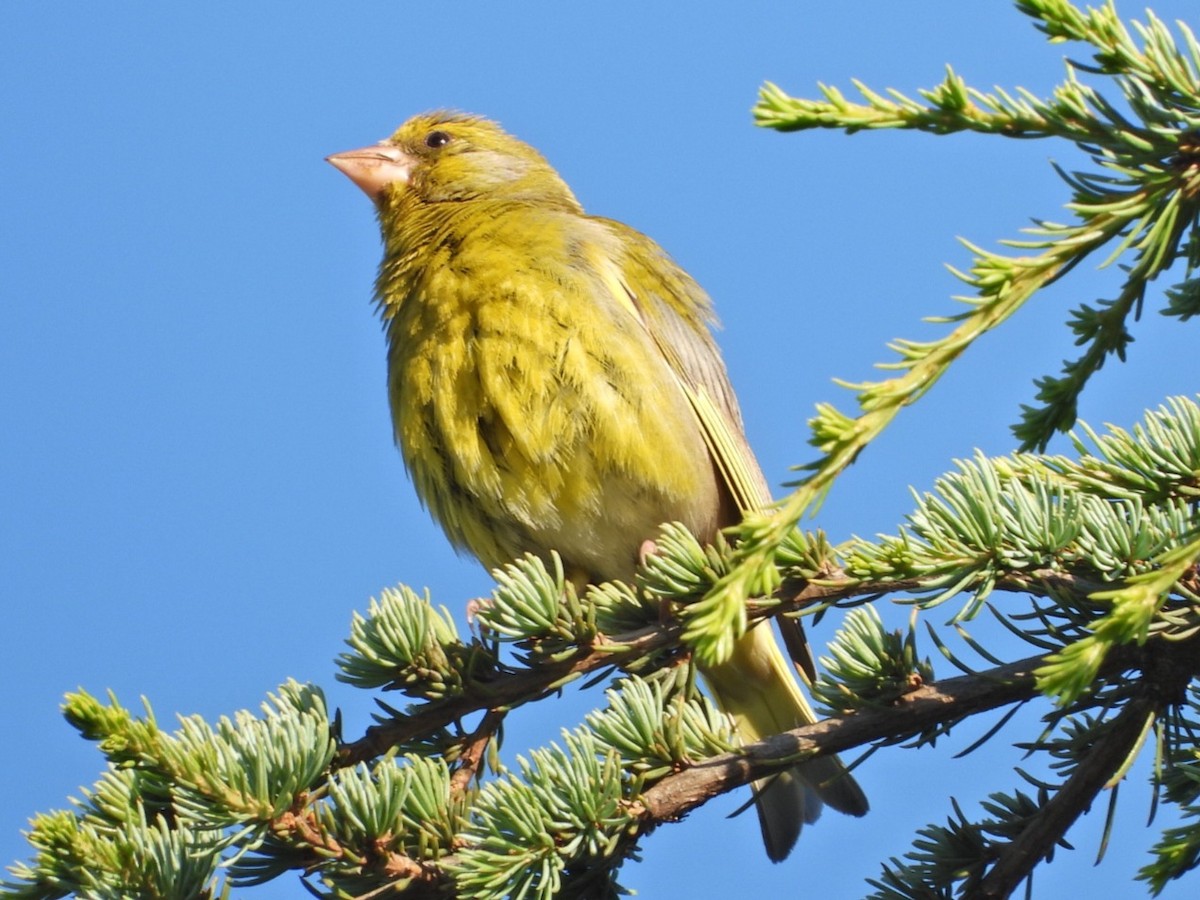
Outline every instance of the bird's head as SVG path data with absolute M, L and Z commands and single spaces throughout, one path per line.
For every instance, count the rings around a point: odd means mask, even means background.
M 484 199 L 552 204 L 576 210 L 580 207 L 565 182 L 536 150 L 502 130 L 496 123 L 481 117 L 456 112 L 439 111 L 418 115 L 405 122 L 387 139 L 375 145 L 331 155 L 326 159 L 359 186 L 382 210 L 399 203 L 439 204 Z

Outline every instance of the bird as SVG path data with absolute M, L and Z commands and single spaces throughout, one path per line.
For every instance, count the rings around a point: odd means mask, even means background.
M 326 157 L 374 202 L 384 247 L 374 294 L 386 335 L 388 392 L 395 438 L 417 494 L 454 546 L 494 569 L 530 552 L 548 561 L 553 550 L 577 587 L 614 580 L 629 581 L 662 523 L 681 522 L 703 542 L 771 502 L 770 490 L 746 438 L 739 406 L 713 334 L 714 306 L 702 288 L 655 241 L 619 221 L 588 214 L 560 175 L 539 152 L 489 119 L 452 109 L 414 115 L 380 143 Z M 729 661 L 700 671 L 710 692 L 744 743 L 817 721 L 792 668 L 765 622 L 738 638 Z M 804 825 L 816 820 L 824 804 L 855 817 L 868 812 L 866 795 L 836 756 L 812 759 L 752 785 L 766 853 L 775 863 L 788 857 Z M 798 665 L 811 673 L 811 656 Z

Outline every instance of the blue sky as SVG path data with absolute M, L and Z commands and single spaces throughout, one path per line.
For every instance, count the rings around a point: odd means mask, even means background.
M 64 724 L 57 709 L 65 690 L 113 691 L 129 705 L 145 694 L 163 721 L 176 712 L 215 716 L 252 706 L 287 677 L 322 684 L 354 736 L 370 721 L 371 697 L 332 681 L 352 611 L 397 581 L 425 587 L 452 610 L 489 589 L 487 573 L 454 553 L 418 506 L 392 444 L 384 394 L 383 343 L 369 300 L 380 244 L 368 201 L 322 157 L 380 139 L 412 113 L 444 105 L 490 115 L 544 152 L 591 211 L 624 220 L 661 242 L 713 294 L 725 326 L 720 336 L 756 451 L 774 485 L 809 458 L 804 422 L 817 401 L 851 402 L 831 378 L 869 378 L 889 339 L 937 334 L 920 317 L 951 312 L 958 285 L 942 265 L 968 263 L 956 235 L 991 247 L 1035 217 L 1060 218 L 1067 192 L 1047 163 L 1080 164 L 1069 148 L 1046 143 L 905 134 L 772 133 L 753 128 L 748 111 L 763 80 L 812 96 L 819 81 L 913 90 L 939 81 L 948 62 L 976 86 L 1020 84 L 1045 94 L 1062 75 L 1063 46 L 1050 46 L 1009 3 L 855 3 L 641 4 L 242 4 L 0 4 L 0 231 L 0 597 L 1 769 L 8 773 L 0 816 L 0 862 L 27 856 L 19 831 L 32 812 L 59 807 L 99 772 L 99 756 Z M 877 753 L 859 773 L 875 810 L 861 822 L 828 814 L 781 866 L 764 860 L 752 815 L 725 820 L 744 798 L 727 797 L 644 841 L 645 862 L 625 868 L 623 882 L 644 896 L 860 896 L 881 859 L 907 851 L 914 829 L 949 816 L 951 794 L 967 803 L 1017 785 L 1001 743 L 958 761 L 950 758 L 987 730 L 985 722 L 966 724 L 934 751 Z M 1012 450 L 1009 428 L 1033 382 L 1074 352 L 1062 323 L 1070 306 L 1113 294 L 1117 274 L 1083 268 L 971 353 L 919 406 L 905 413 L 837 485 L 816 522 L 835 539 L 893 531 L 911 505 L 909 485 L 923 489 L 957 457 Z M 1107 367 L 1083 402 L 1084 418 L 1126 424 L 1170 394 L 1195 392 L 1198 372 L 1191 333 L 1149 312 L 1126 365 Z M 1102 809 L 1069 835 L 1076 848 L 1038 876 L 1036 896 L 1140 896 L 1128 880 L 1149 843 L 1144 765 L 1122 791 L 1121 823 L 1103 866 L 1093 868 Z M 508 754 L 556 737 L 596 702 L 573 693 L 519 713 L 508 731 Z M 298 896 L 291 878 L 250 893 L 263 898 Z M 1196 16 L 1192 4 L 1155 3 L 1162 17 Z

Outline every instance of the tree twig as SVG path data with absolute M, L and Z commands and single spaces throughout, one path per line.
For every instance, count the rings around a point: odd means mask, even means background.
M 946 679 L 913 690 L 888 707 L 862 710 L 775 735 L 667 776 L 648 788 L 633 803 L 640 825 L 624 839 L 632 841 L 665 822 L 676 821 L 708 800 L 795 764 L 797 758 L 840 753 L 878 741 L 891 741 L 1039 695 L 1033 673 L 1045 661 L 1045 656 L 1034 656 L 978 673 Z M 1002 885 L 1015 875 L 1017 884 L 1066 829 L 1127 756 L 1133 744 L 1115 738 L 1089 757 L 1047 807 L 1039 832 L 1026 832 L 1005 850 L 1000 860 L 1011 858 L 995 882 Z M 1101 675 L 1141 666 L 1147 657 L 1146 648 L 1117 647 L 1101 667 Z M 419 878 L 433 890 L 452 896 L 452 884 L 440 874 L 458 858 L 451 854 L 434 863 L 423 863 Z M 1129 705 L 1118 718 L 1113 735 L 1125 735 L 1126 722 L 1141 722 L 1154 701 L 1146 700 L 1148 707 Z M 592 665 L 598 653 L 594 651 L 559 667 L 564 670 Z M 502 713 L 492 709 L 471 738 L 481 737 L 488 717 L 502 718 Z M 389 865 L 408 865 L 407 858 L 393 853 Z M 1060 809 L 1074 809 L 1068 818 Z M 659 646 L 648 641 L 641 649 Z M 980 894 L 989 898 L 1008 895 Z
M 1077 818 L 1088 809 L 1096 796 L 1121 770 L 1144 737 L 1147 725 L 1166 705 L 1183 702 L 1187 686 L 1196 674 L 1200 636 L 1184 641 L 1160 641 L 1147 647 L 1140 655 L 1144 678 L 1140 692 L 1125 705 L 1101 740 L 1092 747 L 1064 784 L 1031 820 L 1018 837 L 1002 849 L 994 865 L 978 885 L 975 896 L 987 900 L 1007 898 L 1060 841 Z
M 717 756 L 662 779 L 640 796 L 646 819 L 657 822 L 677 819 L 715 796 L 764 777 L 795 764 L 798 757 L 821 756 L 838 753 L 878 741 L 897 739 L 1038 695 L 1033 672 L 1044 663 L 1044 656 L 1035 656 L 979 673 L 942 680 L 907 693 L 891 707 L 862 710 L 841 718 L 832 718 L 770 737 L 730 753 Z M 1136 665 L 1139 654 L 1131 648 L 1117 648 L 1100 668 L 1103 675 Z
M 466 694 L 417 706 L 409 713 L 369 727 L 362 737 L 339 748 L 338 765 L 351 766 L 380 756 L 399 744 L 425 736 L 482 709 L 509 710 L 548 695 L 581 675 L 620 665 L 680 643 L 682 628 L 677 624 L 663 624 L 613 638 L 611 642 L 582 647 L 567 660 L 542 663 L 532 668 L 497 673 L 493 679 L 474 681 Z M 810 582 L 796 579 L 785 582 L 778 595 L 782 603 L 768 609 L 749 609 L 750 620 L 794 612 L 815 604 L 895 593 L 910 593 L 922 590 L 921 579 L 872 581 L 850 578 L 842 569 L 835 569 Z M 997 580 L 995 590 L 1041 594 L 1067 591 L 1082 597 L 1112 585 L 1052 569 L 1019 572 Z
M 383 754 L 397 745 L 429 734 L 482 709 L 507 711 L 550 694 L 581 675 L 636 658 L 678 642 L 681 630 L 678 626 L 649 628 L 621 638 L 619 642 L 583 647 L 566 660 L 543 663 L 533 668 L 500 674 L 493 681 L 474 681 L 470 693 L 419 706 L 412 712 L 369 727 L 361 738 L 340 748 L 338 758 L 339 765 L 351 766 Z
M 459 756 L 458 765 L 451 777 L 450 788 L 453 793 L 465 791 L 481 765 L 489 743 L 502 724 L 507 712 L 491 708 L 485 715 L 475 731 L 463 740 L 463 748 Z
M 1129 701 L 1114 720 L 1102 740 L 1092 747 L 1068 779 L 1030 820 L 1018 836 L 1000 851 L 995 863 L 981 880 L 971 896 L 980 900 L 1005 900 L 1029 875 L 1035 866 L 1052 851 L 1078 817 L 1088 810 L 1096 796 L 1122 767 L 1143 736 L 1148 719 L 1155 715 L 1157 704 L 1152 698 L 1143 694 Z
M 978 674 L 952 678 L 926 685 L 904 696 L 891 707 L 863 710 L 841 718 L 832 718 L 770 737 L 730 753 L 719 755 L 661 780 L 641 795 L 646 817 L 654 821 L 675 820 L 715 796 L 795 764 L 797 758 L 838 753 L 879 740 L 910 734 L 973 714 L 1027 699 L 1036 693 L 1033 670 L 1043 662 L 1040 655 Z

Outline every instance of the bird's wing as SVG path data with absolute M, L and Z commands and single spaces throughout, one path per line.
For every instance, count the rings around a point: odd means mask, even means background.
M 768 485 L 745 436 L 741 413 L 724 364 L 709 327 L 716 323 L 711 301 L 703 289 L 652 240 L 619 222 L 605 222 L 619 237 L 623 253 L 618 257 L 605 253 L 597 260 L 601 278 L 616 303 L 643 326 L 661 353 L 694 412 L 710 455 L 741 514 L 763 508 L 773 502 Z M 780 617 L 777 622 L 791 657 L 808 684 L 816 677 L 815 663 L 799 619 Z
M 691 405 L 710 453 L 738 509 L 743 513 L 764 507 L 772 501 L 769 488 L 745 437 L 740 411 L 723 362 L 708 327 L 715 322 L 710 299 L 700 286 L 649 238 L 615 221 L 608 225 L 619 230 L 623 255 L 618 260 L 606 255 L 600 274 L 615 301 L 638 321 L 653 340 Z

